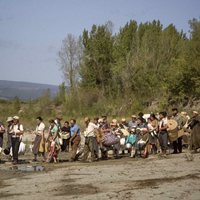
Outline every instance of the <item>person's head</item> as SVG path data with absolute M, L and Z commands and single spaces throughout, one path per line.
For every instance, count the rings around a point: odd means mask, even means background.
M 65 127 L 68 127 L 69 126 L 69 122 L 67 121 L 65 121 L 64 124 Z
M 198 116 L 198 112 L 196 111 L 192 111 L 192 116 L 194 117 Z
M 141 112 L 139 112 L 138 115 L 139 118 L 142 118 L 144 114 Z
M 87 126 L 90 122 L 90 118 L 89 117 L 85 117 L 84 121 L 86 125 Z
M 36 120 L 38 124 L 42 122 L 43 121 L 42 116 L 41 118 L 40 116 L 36 118 Z
M 62 118 L 59 114 L 57 117 L 56 115 L 56 120 L 60 122 L 62 119 Z
M 172 115 L 175 116 L 178 114 L 178 109 L 176 108 L 172 108 Z
M 163 111 L 159 113 L 159 117 L 161 120 L 167 116 L 167 113 L 164 111 Z
M 70 122 L 71 127 L 73 127 L 76 123 L 76 119 L 71 119 Z
M 19 117 L 18 116 L 14 116 L 13 118 L 13 122 L 15 125 L 19 123 Z
M 52 119 L 50 119 L 49 122 L 52 127 L 55 123 L 56 122 Z
M 110 124 L 111 128 L 113 128 L 117 127 L 117 120 L 115 119 L 114 118 Z
M 49 141 L 52 142 L 53 140 L 53 136 L 49 136 Z
M 134 123 L 137 119 L 137 116 L 136 115 L 132 115 L 131 118 Z
M 6 122 L 10 125 L 11 124 L 13 123 L 13 117 L 8 117 Z
M 98 122 L 99 118 L 97 117 L 94 118 L 94 123 L 97 124 L 98 124 Z
M 142 117 L 138 117 L 137 120 L 137 124 L 140 125 L 144 122 L 143 121 Z
M 126 119 L 124 118 L 122 118 L 121 121 L 122 124 L 126 124 Z
M 151 113 L 150 116 L 150 120 L 152 120 L 152 121 L 156 119 L 156 117 L 154 113 Z

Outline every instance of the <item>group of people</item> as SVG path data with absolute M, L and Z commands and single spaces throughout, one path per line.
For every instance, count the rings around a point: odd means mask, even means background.
M 141 111 L 138 115 L 132 115 L 130 120 L 128 123 L 124 117 L 118 122 L 115 118 L 109 124 L 106 116 L 97 117 L 92 120 L 87 116 L 84 120 L 85 126 L 82 132 L 79 125 L 77 125 L 76 120 L 72 118 L 69 122 L 65 120 L 62 126 L 62 117 L 57 117 L 54 119 L 49 120 L 48 135 L 45 135 L 45 125 L 41 117 L 37 117 L 37 125 L 35 131 L 34 130 L 35 138 L 32 150 L 34 157 L 33 161 L 37 161 L 39 154 L 42 154 L 44 162 L 58 162 L 58 156 L 60 151 L 69 152 L 70 156 L 69 161 L 74 162 L 72 161 L 80 160 L 83 162 L 87 162 L 90 152 L 91 156 L 91 162 L 97 161 L 100 159 L 108 159 L 108 151 L 113 149 L 113 155 L 116 159 L 120 158 L 120 149 L 122 154 L 128 153 L 131 157 L 139 156 L 145 158 L 151 153 L 154 154 L 160 153 L 159 154 L 165 157 L 169 143 L 171 141 L 174 150 L 174 154 L 182 152 L 182 137 L 177 136 L 176 138 L 170 141 L 169 130 L 169 120 L 172 119 L 177 122 L 177 131 L 188 129 L 191 118 L 188 116 L 186 112 L 179 113 L 177 108 L 173 108 L 170 116 L 165 112 L 161 112 L 156 115 L 152 113 L 146 119 Z M 18 155 L 19 147 L 24 131 L 23 126 L 19 121 L 19 117 L 17 116 L 7 118 L 8 125 L 6 129 L 1 122 L 0 127 L 0 150 L 2 150 L 4 133 L 7 132 L 8 138 L 7 146 L 4 150 L 5 153 L 12 151 L 13 164 L 18 164 Z M 198 116 L 198 112 L 194 110 L 192 118 Z M 80 148 L 81 140 L 84 145 L 83 148 Z

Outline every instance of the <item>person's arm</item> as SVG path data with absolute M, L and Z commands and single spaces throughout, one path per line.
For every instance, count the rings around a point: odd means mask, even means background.
M 5 129 L 3 125 L 0 125 L 0 133 L 5 133 Z
M 21 124 L 20 123 L 19 128 L 15 133 L 17 136 L 22 136 L 24 132 L 23 125 Z

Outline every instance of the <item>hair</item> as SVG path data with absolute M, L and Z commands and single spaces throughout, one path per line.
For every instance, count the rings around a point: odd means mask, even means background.
M 72 122 L 76 123 L 76 119 L 72 118 L 71 121 L 74 121 Z
M 42 117 L 38 116 L 40 117 L 35 118 L 41 121 L 43 121 Z
M 154 113 L 153 113 L 149 115 L 151 116 L 149 117 L 154 117 L 152 118 L 157 119 Z
M 172 111 L 177 111 L 178 113 L 178 109 L 176 108 L 172 108 Z
M 63 122 L 66 123 L 69 125 L 69 122 L 67 121 Z
M 51 119 L 50 118 L 49 123 L 55 123 L 53 119 Z
M 159 112 L 159 115 L 163 115 L 165 118 L 167 116 L 167 112 L 165 111 L 161 111 L 163 112 Z
M 141 112 L 139 112 L 138 115 L 139 117 L 143 117 L 144 114 Z
M 99 117 L 95 117 L 94 120 L 97 121 L 99 120 Z

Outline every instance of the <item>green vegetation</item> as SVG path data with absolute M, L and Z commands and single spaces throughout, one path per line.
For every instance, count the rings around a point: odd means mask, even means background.
M 156 112 L 163 109 L 168 110 L 173 106 L 188 109 L 193 106 L 194 102 L 200 100 L 200 20 L 194 19 L 189 21 L 190 27 L 190 35 L 188 36 L 184 33 L 177 30 L 173 23 L 164 28 L 160 21 L 155 21 L 138 24 L 133 19 L 123 27 L 115 34 L 112 33 L 113 24 L 109 22 L 104 25 L 93 25 L 90 30 L 84 30 L 82 35 L 78 38 L 70 34 L 64 39 L 62 47 L 58 54 L 58 60 L 65 79 L 66 85 L 63 82 L 59 87 L 59 92 L 55 98 L 51 99 L 48 90 L 38 99 L 34 101 L 25 102 L 20 102 L 17 98 L 11 102 L 1 101 L 1 108 L 2 117 L 6 117 L 11 114 L 16 113 L 17 115 L 17 110 L 22 110 L 19 114 L 32 123 L 34 118 L 40 115 L 47 119 L 59 114 L 69 119 L 69 117 L 79 117 L 87 115 L 92 116 L 106 114 L 113 117 L 121 115 L 127 116 L 140 111 L 147 112 L 151 111 Z

